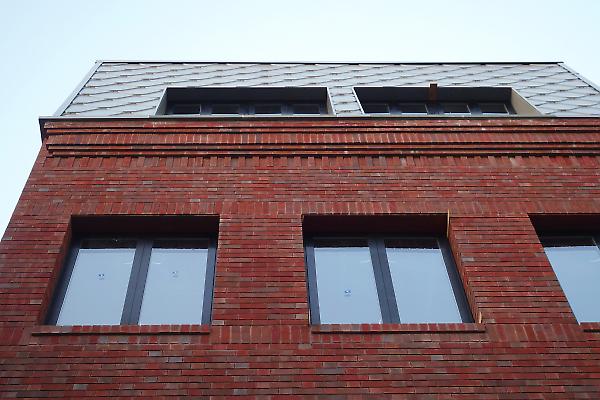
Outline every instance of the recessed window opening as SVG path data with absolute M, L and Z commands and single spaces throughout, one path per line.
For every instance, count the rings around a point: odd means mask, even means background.
M 531 221 L 539 237 L 550 265 L 578 322 L 600 322 L 600 228 L 600 214 L 578 214 L 530 214 Z
M 453 261 L 447 240 L 441 237 L 419 236 L 415 237 L 387 235 L 365 235 L 353 237 L 330 237 L 310 236 L 305 239 L 311 318 L 312 324 L 408 323 L 434 323 L 473 322 L 461 281 Z
M 434 83 L 427 87 L 356 87 L 355 91 L 365 113 L 370 114 L 411 115 L 477 116 L 505 116 L 517 114 L 532 115 L 539 115 L 538 111 L 511 88 L 503 87 L 439 87 Z
M 167 88 L 157 110 L 157 114 L 178 115 L 320 115 L 327 114 L 330 107 L 327 89 L 320 87 L 302 87 L 262 88 L 250 87 L 220 88 L 195 87 L 190 88 Z
M 575 316 L 579 322 L 600 322 L 600 293 L 598 289 L 600 281 L 600 236 L 541 236 L 541 242 L 552 267 L 572 309 Z
M 210 323 L 216 253 L 216 239 L 213 235 L 182 236 L 184 230 L 190 229 L 182 218 L 159 217 L 154 220 L 127 217 L 112 219 L 116 222 L 105 224 L 100 217 L 80 223 L 98 234 L 82 233 L 75 234 L 54 298 L 47 320 L 50 325 L 109 325 L 206 324 Z M 145 222 L 141 230 L 154 231 L 164 224 L 164 234 L 134 234 L 128 226 L 133 226 L 140 221 Z M 189 219 L 190 223 L 204 223 L 206 227 L 217 225 L 211 217 Z M 179 227 L 183 228 L 179 235 L 172 233 Z M 122 234 L 106 234 L 111 229 Z

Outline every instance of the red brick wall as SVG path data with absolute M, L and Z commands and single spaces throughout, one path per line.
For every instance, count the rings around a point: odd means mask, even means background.
M 317 397 L 324 394 L 380 397 L 395 394 L 418 398 L 533 399 L 600 398 L 600 324 L 578 325 L 542 249 L 528 214 L 600 215 L 600 119 L 562 119 L 432 120 L 343 119 L 250 121 L 194 121 L 156 120 L 47 122 L 41 151 L 0 246 L 0 388 L 2 397 L 174 397 L 212 395 Z M 108 327 L 48 327 L 42 325 L 69 240 L 69 223 L 71 215 L 220 215 L 212 326 Z M 449 213 L 448 234 L 476 323 L 431 325 L 419 324 L 309 327 L 301 216 L 308 214 L 375 215 Z

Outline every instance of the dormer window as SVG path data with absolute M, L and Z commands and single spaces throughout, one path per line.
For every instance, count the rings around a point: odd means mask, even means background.
M 253 87 L 219 88 L 192 87 L 184 88 L 167 88 L 157 111 L 157 115 L 208 116 L 235 116 L 246 115 L 269 116 L 297 115 L 308 116 L 329 114 L 330 107 L 326 88 L 314 87 L 257 88 Z
M 434 83 L 427 87 L 356 87 L 355 91 L 365 114 L 380 115 L 425 116 L 431 115 L 446 116 L 499 116 L 522 115 L 538 115 L 539 112 L 511 88 L 503 87 L 439 87 Z

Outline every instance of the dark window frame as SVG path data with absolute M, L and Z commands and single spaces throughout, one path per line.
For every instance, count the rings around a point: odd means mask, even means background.
M 459 117 L 472 116 L 509 116 L 517 114 L 513 107 L 510 103 L 501 102 L 497 101 L 493 102 L 487 101 L 478 102 L 456 101 L 430 102 L 427 101 L 417 102 L 380 101 L 361 104 L 365 114 L 386 115 L 423 116 L 455 116 Z M 481 104 L 488 105 L 488 104 L 501 105 L 505 108 L 506 112 L 483 112 L 481 109 Z M 444 110 L 444 106 L 454 106 L 456 105 L 466 105 L 468 111 L 462 112 L 453 112 Z M 401 111 L 405 104 L 409 104 L 414 107 L 418 106 L 422 106 L 424 112 L 405 112 Z M 374 105 L 380 108 L 387 108 L 387 111 L 372 111 Z
M 514 90 L 509 87 L 477 87 L 449 86 L 439 87 L 433 83 L 428 87 L 416 87 L 396 86 L 380 87 L 358 86 L 354 87 L 354 91 L 364 113 L 365 114 L 411 116 L 445 116 L 466 117 L 473 116 L 496 117 L 517 115 L 525 111 L 521 109 L 519 113 L 513 104 Z M 467 110 L 460 112 L 445 111 L 445 106 L 449 108 L 460 106 L 466 106 Z M 505 112 L 484 111 L 481 109 L 488 109 L 492 106 L 501 106 Z M 407 107 L 412 107 L 413 111 L 402 111 Z M 417 107 L 420 111 L 414 111 Z M 383 111 L 386 107 L 388 111 Z
M 216 261 L 216 252 L 217 242 L 215 237 L 211 236 L 126 236 L 88 236 L 78 237 L 72 240 L 67 259 L 61 272 L 55 293 L 46 320 L 47 325 L 56 325 L 72 275 L 79 251 L 84 241 L 106 240 L 125 241 L 136 241 L 136 247 L 123 308 L 121 315 L 120 325 L 139 325 L 139 319 L 146 282 L 148 274 L 153 243 L 157 241 L 170 241 L 174 240 L 185 241 L 207 241 L 207 260 L 204 287 L 201 325 L 209 325 L 212 320 L 212 310 Z
M 171 104 L 167 110 L 167 115 L 195 115 L 218 116 L 245 115 L 270 116 L 308 115 L 327 115 L 327 110 L 326 105 L 316 102 L 281 101 L 257 102 L 227 102 L 222 101 L 218 102 L 206 102 L 190 104 L 182 103 Z M 281 112 L 269 113 L 257 112 L 256 107 L 267 106 L 278 106 Z M 173 112 L 174 109 L 182 107 L 190 107 L 196 105 L 199 111 L 196 113 L 177 113 Z M 226 113 L 222 112 L 215 113 L 212 109 L 216 106 L 221 107 L 225 107 L 229 106 L 237 108 L 237 112 Z M 299 107 L 309 107 L 318 108 L 318 112 L 298 112 L 294 111 Z
M 203 116 L 244 116 L 248 115 L 259 116 L 313 116 L 330 114 L 331 106 L 329 91 L 326 87 L 303 86 L 295 87 L 169 87 L 165 89 L 163 96 L 156 110 L 156 115 Z M 221 112 L 217 114 L 213 113 L 212 109 L 214 105 L 225 106 L 237 106 L 237 111 L 230 113 Z M 281 111 L 273 113 L 256 111 L 265 105 L 278 106 Z
M 383 323 L 401 323 L 394 290 L 393 283 L 386 252 L 385 240 L 420 239 L 434 239 L 437 243 L 442 255 L 457 306 L 463 323 L 470 323 L 474 321 L 469 303 L 466 296 L 463 283 L 454 260 L 449 242 L 445 237 L 430 235 L 393 235 L 325 236 L 318 235 L 305 238 L 304 244 L 305 250 L 305 263 L 307 270 L 307 283 L 310 318 L 310 324 L 315 325 L 321 324 L 318 296 L 318 291 L 314 250 L 316 242 L 320 240 L 362 240 L 366 242 L 369 248 L 377 292 Z
M 540 234 L 539 237 L 540 242 L 544 247 L 544 241 L 551 240 L 563 240 L 584 239 L 589 239 L 591 238 L 595 245 L 600 249 L 600 234 Z

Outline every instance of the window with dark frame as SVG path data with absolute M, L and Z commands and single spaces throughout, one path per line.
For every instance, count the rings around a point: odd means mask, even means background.
M 321 87 L 187 87 L 168 87 L 157 109 L 157 115 L 220 115 L 227 116 L 238 115 L 279 116 L 298 115 L 307 116 L 328 114 L 328 93 L 326 88 Z
M 596 235 L 580 236 L 557 236 L 545 235 L 540 238 L 548 259 L 567 298 L 573 312 L 579 322 L 600 322 L 600 293 L 598 289 L 600 281 L 600 236 Z
M 355 237 L 308 237 L 305 242 L 305 252 L 308 274 L 309 298 L 312 324 L 408 323 L 456 323 L 473 321 L 461 280 L 453 260 L 448 242 L 445 238 L 424 236 L 420 237 L 371 236 Z
M 47 323 L 55 325 L 111 325 L 202 324 L 210 324 L 211 314 L 216 253 L 216 239 L 209 237 L 198 238 L 184 237 L 104 237 L 100 238 L 84 237 L 73 242 L 48 318 Z
M 399 115 L 412 116 L 440 115 L 451 116 L 508 116 L 518 114 L 512 103 L 513 90 L 505 87 L 439 87 L 435 84 L 431 84 L 429 88 L 425 87 L 356 87 L 355 91 L 364 113 L 369 114 Z
M 167 109 L 167 114 L 174 115 L 277 115 L 320 115 L 327 114 L 326 105 L 318 103 L 298 103 L 282 102 L 266 104 L 249 102 L 241 103 L 212 103 L 207 102 L 198 104 L 173 104 Z

